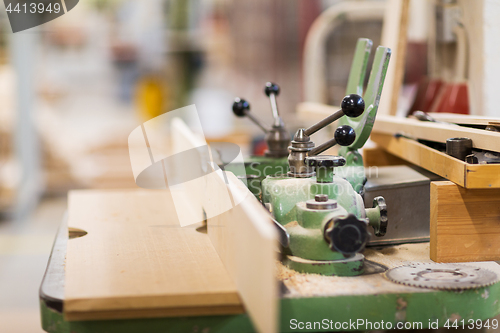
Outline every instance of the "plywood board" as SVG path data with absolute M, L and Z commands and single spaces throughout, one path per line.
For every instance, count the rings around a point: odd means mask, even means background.
M 130 318 L 241 313 L 243 309 L 236 287 L 214 248 L 207 234 L 201 233 L 193 226 L 180 227 L 169 190 L 146 190 L 138 189 L 116 191 L 86 190 L 69 192 L 68 226 L 85 230 L 88 234 L 82 237 L 69 240 L 66 259 L 65 316 L 68 320 Z
M 192 187 L 189 191 L 185 191 L 191 198 L 196 195 L 196 205 L 200 205 L 207 216 L 208 234 L 226 269 L 237 287 L 238 292 L 253 323 L 259 332 L 276 332 L 278 328 L 278 284 L 276 279 L 277 241 L 277 235 L 269 214 L 242 182 L 231 173 L 220 170 L 214 171 L 196 180 L 204 185 L 198 188 Z M 188 150 L 198 146 L 198 142 L 193 142 L 194 135 L 190 130 L 181 120 L 172 121 L 172 132 L 174 136 L 174 153 Z M 184 188 L 189 188 L 189 183 L 183 183 Z
M 466 188 L 500 188 L 500 164 L 468 164 L 439 151 L 426 146 L 414 140 L 402 137 L 396 137 L 387 134 L 373 133 L 371 139 L 390 153 L 428 170 L 452 181 Z
M 235 202 L 240 202 L 234 208 L 208 220 L 208 233 L 227 270 L 235 282 L 241 297 L 250 316 L 259 332 L 277 332 L 278 328 L 279 305 L 278 300 L 278 283 L 276 279 L 276 266 L 278 244 L 277 235 L 268 212 L 262 206 L 241 181 L 236 178 L 232 173 L 226 172 L 228 188 Z M 216 196 L 218 191 L 224 191 L 223 186 L 212 192 L 213 196 L 211 201 L 206 204 L 214 207 L 217 203 Z M 217 178 L 211 181 L 218 182 Z
M 430 231 L 430 258 L 437 262 L 494 261 L 500 260 L 500 214 L 500 189 L 466 189 L 451 182 L 431 182 L 431 208 Z

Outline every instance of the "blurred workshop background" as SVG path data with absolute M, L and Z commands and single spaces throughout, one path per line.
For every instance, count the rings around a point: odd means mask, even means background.
M 227 141 L 239 144 L 245 153 L 262 154 L 264 133 L 248 120 L 233 117 L 231 106 L 235 96 L 245 97 L 251 104 L 253 113 L 270 124 L 271 120 L 269 101 L 263 92 L 265 81 L 273 81 L 282 87 L 277 101 L 284 121 L 291 131 L 311 121 L 294 116 L 296 105 L 306 99 L 307 86 L 312 83 L 304 79 L 304 58 L 307 34 L 316 17 L 341 1 L 357 7 L 357 0 L 254 0 L 250 1 L 220 0 L 84 0 L 62 17 L 37 27 L 12 34 L 3 4 L 0 13 L 0 332 L 40 332 L 38 290 L 56 231 L 66 208 L 67 190 L 85 188 L 126 188 L 135 187 L 128 154 L 127 139 L 131 131 L 142 123 L 165 112 L 195 103 L 208 141 Z M 328 35 L 323 69 L 326 86 L 325 102 L 337 106 L 344 95 L 353 52 L 357 37 L 371 38 L 376 46 L 380 44 L 383 26 L 383 11 L 353 21 L 344 20 Z M 428 16 L 433 17 L 436 1 L 412 0 L 409 20 L 405 80 L 397 113 L 407 113 L 416 99 L 419 81 L 429 72 L 427 62 L 429 26 Z

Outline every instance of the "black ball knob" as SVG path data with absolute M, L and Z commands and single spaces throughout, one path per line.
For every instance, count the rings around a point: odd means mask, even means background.
M 265 93 L 268 97 L 272 94 L 273 94 L 276 96 L 278 96 L 280 91 L 280 89 L 278 85 L 271 82 L 267 82 L 264 89 Z
M 243 117 L 249 112 L 250 108 L 250 104 L 245 100 L 240 98 L 236 98 L 233 104 L 232 109 L 234 114 L 239 117 Z
M 355 132 L 353 128 L 347 125 L 342 125 L 344 126 L 340 126 L 335 130 L 334 137 L 337 143 L 341 146 L 348 146 L 352 144 L 355 140 L 356 136 Z
M 354 118 L 359 116 L 364 112 L 365 108 L 365 103 L 362 97 L 356 94 L 351 94 L 344 97 L 341 103 L 341 108 L 345 115 L 349 117 Z

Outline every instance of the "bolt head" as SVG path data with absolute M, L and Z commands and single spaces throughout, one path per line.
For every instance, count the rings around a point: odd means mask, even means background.
M 329 200 L 329 199 L 328 195 L 324 194 L 318 194 L 316 195 L 315 196 L 315 201 L 318 202 L 325 202 Z

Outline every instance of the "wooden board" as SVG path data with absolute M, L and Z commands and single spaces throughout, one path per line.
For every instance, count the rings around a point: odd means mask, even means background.
M 448 113 L 441 113 L 437 112 L 435 113 L 428 113 L 431 117 L 439 121 L 453 123 L 463 125 L 478 125 L 485 126 L 491 123 L 500 123 L 500 118 L 496 118 L 483 116 L 478 116 L 458 114 Z
M 384 148 L 378 147 L 366 148 L 365 146 L 362 150 L 364 166 L 366 167 L 375 166 L 384 166 L 403 165 L 407 165 L 411 164 L 411 163 L 399 157 L 388 152 Z
M 430 230 L 430 258 L 437 262 L 492 261 L 500 260 L 500 210 L 500 189 L 466 189 L 451 182 L 431 182 L 431 207 Z
M 500 152 L 500 132 L 495 132 L 458 126 L 421 121 L 415 119 L 394 117 L 395 116 L 378 115 L 373 128 L 373 133 L 398 134 L 414 138 L 445 143 L 448 138 L 461 137 L 467 137 L 471 139 L 475 148 Z
M 372 133 L 371 139 L 381 147 L 388 151 L 388 152 L 441 176 L 467 188 L 500 188 L 500 164 L 490 164 L 482 165 L 465 163 L 444 153 L 438 151 L 420 143 L 414 140 L 402 137 L 397 138 L 389 134 Z
M 391 48 L 393 61 L 387 72 L 385 83 L 385 93 L 382 94 L 380 103 L 379 112 L 382 114 L 396 115 L 398 106 L 400 90 L 403 83 L 405 62 L 407 45 L 407 35 L 409 15 L 410 0 L 390 0 L 386 2 L 386 10 L 384 16 L 384 24 L 382 32 L 382 36 L 381 45 Z
M 89 232 L 85 236 L 69 240 L 66 261 L 66 278 L 64 312 L 67 320 L 78 320 L 201 315 L 243 313 L 243 308 L 236 287 L 223 265 L 207 234 L 201 233 L 193 226 L 180 227 L 169 190 L 137 190 L 114 191 L 86 190 L 70 192 L 68 207 L 69 216 L 68 225 Z
M 196 180 L 196 185 L 191 181 L 181 184 L 192 199 L 197 190 L 196 201 L 204 211 L 208 221 L 208 234 L 225 267 L 235 284 L 247 311 L 258 332 L 277 332 L 279 308 L 278 295 L 278 284 L 276 279 L 277 241 L 277 235 L 269 214 L 242 182 L 231 173 L 218 170 Z M 173 147 L 175 154 L 201 145 L 199 141 L 193 141 L 194 133 L 178 118 L 171 123 L 174 142 Z
M 228 183 L 227 187 L 212 184 L 212 195 L 205 207 L 215 208 L 217 204 L 217 193 L 228 188 L 234 201 L 239 203 L 234 208 L 217 216 L 208 219 L 208 233 L 227 270 L 235 282 L 246 309 L 259 332 L 278 332 L 279 305 L 278 296 L 278 283 L 276 279 L 276 262 L 278 258 L 278 247 L 276 231 L 268 213 L 241 181 L 236 178 L 231 172 L 225 172 Z M 214 177 L 211 182 L 221 184 L 220 180 Z

